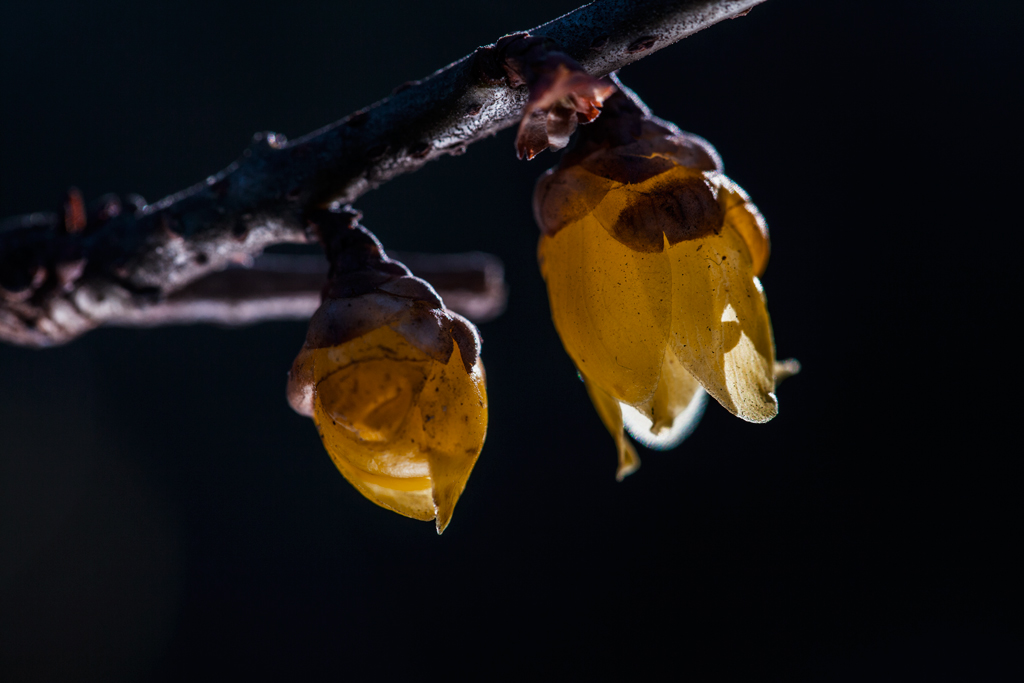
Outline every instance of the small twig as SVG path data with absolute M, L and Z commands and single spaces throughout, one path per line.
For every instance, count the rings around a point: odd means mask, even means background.
M 526 86 L 495 77 L 494 61 L 502 57 L 491 48 L 482 48 L 422 81 L 404 84 L 394 95 L 291 143 L 275 133 L 259 133 L 239 160 L 206 181 L 153 204 L 107 197 L 86 210 L 76 192 L 70 193 L 62 215 L 39 214 L 13 219 L 0 227 L 0 338 L 16 343 L 42 346 L 65 342 L 101 323 L 124 318 L 128 311 L 156 306 L 172 293 L 209 274 L 250 259 L 272 244 L 310 241 L 304 217 L 309 210 L 331 202 L 350 203 L 370 189 L 442 155 L 463 153 L 465 147 L 519 121 L 529 92 Z M 743 14 L 764 0 L 598 0 L 529 32 L 550 39 L 593 76 L 603 76 L 717 22 Z
M 306 320 L 320 306 L 322 289 L 329 266 L 321 255 L 264 254 L 256 259 L 251 268 L 235 266 L 202 278 L 156 303 L 145 307 L 127 306 L 111 313 L 104 323 L 115 326 L 140 327 L 202 323 L 236 326 L 274 320 Z M 436 254 L 392 253 L 391 257 L 406 264 L 414 274 L 431 283 L 450 309 L 476 322 L 487 322 L 503 312 L 507 297 L 501 261 L 490 254 L 471 252 L 455 254 Z

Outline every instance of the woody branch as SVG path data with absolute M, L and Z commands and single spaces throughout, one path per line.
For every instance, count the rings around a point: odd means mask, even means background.
M 291 143 L 275 133 L 258 133 L 238 161 L 200 183 L 151 205 L 107 196 L 87 207 L 73 191 L 61 213 L 19 216 L 0 225 L 0 339 L 23 345 L 42 346 L 63 343 L 101 324 L 159 324 L 216 319 L 218 299 L 203 294 L 202 280 L 217 275 L 209 286 L 231 283 L 229 300 L 237 317 L 223 307 L 224 323 L 304 316 L 320 286 L 304 288 L 305 297 L 294 295 L 295 280 L 284 286 L 280 271 L 254 270 L 247 279 L 228 266 L 250 263 L 269 245 L 315 241 L 305 218 L 309 210 L 334 203 L 347 204 L 392 178 L 415 170 L 443 154 L 461 154 L 468 145 L 520 121 L 531 90 L 504 65 L 504 50 L 517 44 L 507 37 L 496 46 L 484 47 L 423 80 L 403 84 L 389 97 Z M 543 37 L 594 77 L 604 76 L 719 21 L 742 15 L 764 0 L 598 0 L 520 36 Z M 475 303 L 481 318 L 498 313 L 505 299 L 493 288 Z M 449 278 L 451 291 L 462 291 L 470 299 L 472 289 Z M 467 277 L 480 280 L 480 271 Z

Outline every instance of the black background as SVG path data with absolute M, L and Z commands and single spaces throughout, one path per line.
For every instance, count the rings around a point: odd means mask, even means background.
M 0 677 L 175 680 L 207 673 L 288 679 L 582 677 L 606 672 L 641 680 L 660 671 L 699 680 L 1002 680 L 1021 675 L 1020 534 L 1017 348 L 1019 192 L 1010 100 L 1021 84 L 1020 3 L 769 1 L 740 20 L 725 22 L 641 61 L 620 74 L 660 115 L 710 140 L 769 220 L 774 251 L 764 280 L 780 358 L 798 357 L 805 371 L 780 387 L 781 415 L 768 425 L 748 425 L 712 404 L 695 433 L 674 453 L 641 452 L 644 467 L 622 484 L 614 482 L 615 452 L 554 332 L 536 262 L 530 200 L 533 181 L 556 157 L 517 162 L 510 131 L 390 183 L 359 201 L 365 223 L 393 250 L 492 251 L 505 260 L 511 297 L 506 315 L 482 326 L 491 410 L 487 444 L 445 535 L 365 501 L 334 469 L 310 421 L 291 412 L 284 399 L 285 374 L 304 337 L 304 323 L 95 331 L 68 346 L 42 351 L 0 346 Z M 539 24 L 576 7 L 577 0 L 497 2 L 31 2 L 6 0 L 0 11 L 0 216 L 56 208 L 70 184 L 86 194 L 139 192 L 152 201 L 198 181 L 233 160 L 259 129 L 299 136 L 355 110 L 505 34 Z

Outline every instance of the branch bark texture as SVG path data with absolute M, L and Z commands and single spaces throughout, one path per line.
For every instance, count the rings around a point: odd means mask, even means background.
M 107 197 L 87 208 L 72 191 L 61 214 L 34 214 L 10 220 L 0 226 L 0 338 L 20 344 L 43 346 L 64 342 L 102 323 L 130 321 L 140 309 L 168 303 L 170 295 L 196 281 L 233 264 L 248 262 L 270 244 L 311 242 L 305 217 L 308 210 L 335 202 L 347 204 L 393 177 L 413 171 L 442 154 L 461 154 L 468 145 L 519 122 L 529 89 L 494 75 L 494 47 L 484 47 L 422 80 L 401 85 L 393 95 L 291 143 L 275 133 L 258 133 L 238 161 L 196 185 L 153 204 Z M 741 15 L 764 0 L 598 0 L 528 32 L 551 39 L 593 76 L 604 76 L 719 21 Z

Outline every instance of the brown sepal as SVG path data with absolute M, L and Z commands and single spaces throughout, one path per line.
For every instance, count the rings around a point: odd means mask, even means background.
M 549 236 L 593 211 L 612 189 L 638 185 L 669 171 L 678 165 L 695 170 L 695 176 L 667 193 L 659 192 L 637 197 L 618 217 L 612 234 L 620 241 L 641 252 L 661 252 L 666 238 L 672 244 L 719 232 L 724 222 L 724 212 L 702 172 L 721 171 L 721 160 L 714 148 L 702 138 L 682 131 L 672 124 L 655 118 L 637 97 L 613 77 L 617 91 L 609 96 L 599 119 L 582 130 L 572 149 L 564 154 L 559 165 L 539 178 L 534 195 L 534 215 L 543 232 Z
M 657 253 L 663 251 L 666 238 L 670 245 L 719 233 L 723 226 L 724 214 L 712 190 L 703 178 L 693 177 L 674 185 L 670 192 L 655 192 L 640 194 L 621 212 L 611 228 L 613 237 L 637 252 Z

